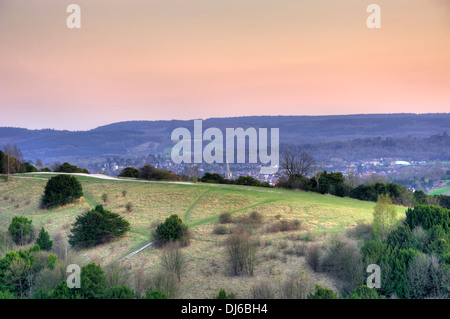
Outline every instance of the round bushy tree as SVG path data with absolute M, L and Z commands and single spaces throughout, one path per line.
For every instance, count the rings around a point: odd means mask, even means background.
M 33 240 L 34 236 L 34 228 L 32 224 L 32 220 L 30 220 L 25 217 L 15 216 L 12 221 L 8 229 L 8 231 L 11 237 L 16 244 L 21 245 L 28 244 Z
M 104 209 L 102 205 L 97 205 L 94 209 L 83 214 L 77 217 L 72 229 L 72 235 L 69 235 L 69 242 L 72 246 L 89 247 L 112 240 L 114 238 L 124 235 L 130 228 L 129 222 L 127 221 L 117 213 L 113 213 Z
M 83 196 L 82 186 L 78 180 L 74 176 L 68 175 L 58 175 L 53 177 L 48 181 L 46 185 L 42 202 L 45 207 L 48 207 L 64 205 L 70 203 L 79 198 Z
M 155 239 L 164 242 L 181 241 L 183 245 L 188 243 L 187 242 L 188 228 L 176 214 L 173 214 L 162 223 L 157 226 L 155 233 Z

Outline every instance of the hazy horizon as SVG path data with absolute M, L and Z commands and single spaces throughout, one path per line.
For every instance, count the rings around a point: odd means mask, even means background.
M 281 2 L 265 0 L 223 1 L 213 0 L 122 1 L 54 0 L 2 0 L 0 4 L 0 86 L 0 127 L 21 127 L 30 129 L 87 130 L 111 123 L 134 120 L 187 120 L 199 118 L 253 116 L 307 116 L 396 113 L 447 113 L 450 109 L 450 4 L 448 0 L 351 0 L 341 3 L 331 0 L 288 0 Z M 381 29 L 368 30 L 366 7 L 375 2 L 381 7 Z M 68 29 L 66 8 L 72 2 L 81 6 L 81 29 Z

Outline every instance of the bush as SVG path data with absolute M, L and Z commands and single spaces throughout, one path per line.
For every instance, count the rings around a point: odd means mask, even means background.
M 237 185 L 256 186 L 261 186 L 261 182 L 258 180 L 250 176 L 240 176 L 240 177 L 233 181 L 233 183 Z
M 146 292 L 146 299 L 168 299 L 168 296 L 161 291 L 159 290 L 155 290 L 151 287 L 149 287 Z
M 314 290 L 314 285 L 312 279 L 303 271 L 298 275 L 293 275 L 287 276 L 285 280 L 280 285 L 280 297 L 283 299 L 307 299 L 308 294 Z
M 320 246 L 316 244 L 312 244 L 307 248 L 306 255 L 306 261 L 309 266 L 316 272 L 320 271 L 321 263 L 321 256 L 322 254 Z
M 386 242 L 389 246 L 394 247 L 401 249 L 415 249 L 419 247 L 419 244 L 416 239 L 408 225 L 401 225 L 389 233 Z
M 26 217 L 17 216 L 13 218 L 11 223 L 8 229 L 9 234 L 14 242 L 19 245 L 24 245 L 30 243 L 34 238 L 34 228 L 32 224 L 32 220 L 27 219 Z
M 375 288 L 370 288 L 366 285 L 362 285 L 354 289 L 353 293 L 347 298 L 349 299 L 380 299 L 380 298 Z
M 180 176 L 170 171 L 156 168 L 151 165 L 145 165 L 144 167 L 140 168 L 138 177 L 144 179 L 148 180 L 165 181 L 178 181 L 182 180 Z
M 276 291 L 271 281 L 267 279 L 264 279 L 252 285 L 251 290 L 251 294 L 253 299 L 274 299 L 276 296 Z
M 64 205 L 72 202 L 77 199 L 82 197 L 83 195 L 82 187 L 80 183 L 74 176 L 66 175 L 58 175 L 51 178 L 47 183 L 45 188 L 44 195 L 42 201 L 44 207 L 50 207 Z
M 47 231 L 46 232 L 43 226 L 36 240 L 36 243 L 39 245 L 40 249 L 45 251 L 49 251 L 52 249 L 53 245 L 53 241 L 49 239 L 51 238 L 50 237 Z
M 130 288 L 126 286 L 117 286 L 105 290 L 103 293 L 102 299 L 134 299 L 135 297 L 135 292 Z
M 123 236 L 130 228 L 130 224 L 118 214 L 105 210 L 102 205 L 97 205 L 94 209 L 83 214 L 77 217 L 72 229 L 71 228 L 72 235 L 69 235 L 69 242 L 71 246 L 90 247 L 112 240 L 117 237 Z
M 231 214 L 227 212 L 223 213 L 219 216 L 219 223 L 223 224 L 230 223 L 233 221 L 232 218 Z
M 300 229 L 301 227 L 301 221 L 297 219 L 291 220 L 286 220 L 282 219 L 274 223 L 269 227 L 268 231 L 273 233 L 278 232 L 295 231 Z
M 9 232 L 5 231 L 4 231 L 0 229 L 0 258 L 3 257 L 4 254 L 8 252 L 16 249 L 16 245 L 14 241 L 13 241 Z
M 138 178 L 139 174 L 139 170 L 132 167 L 125 167 L 118 175 L 118 177 Z
M 350 294 L 358 286 L 364 283 L 364 272 L 361 253 L 359 247 L 352 242 L 347 241 L 338 237 L 334 237 L 328 242 L 322 263 L 322 269 L 330 274 L 339 281 L 340 289 L 346 294 Z
M 316 285 L 314 294 L 310 293 L 308 295 L 307 299 L 339 299 L 338 295 L 333 290 L 325 288 L 323 288 L 319 285 Z
M 244 218 L 242 222 L 245 224 L 258 225 L 262 223 L 264 219 L 264 217 L 260 212 L 254 211 Z
M 188 228 L 175 213 L 168 218 L 156 228 L 154 236 L 157 241 L 161 241 L 163 243 L 168 242 L 179 241 L 183 246 L 189 244 Z
M 230 232 L 229 228 L 227 226 L 223 225 L 216 225 L 213 230 L 213 233 L 217 235 L 222 235 L 229 234 Z
M 177 297 L 179 290 L 177 275 L 175 273 L 171 272 L 159 272 L 154 276 L 152 280 L 153 286 L 155 289 L 160 291 L 170 299 L 173 299 Z
M 406 212 L 406 222 L 410 229 L 413 229 L 417 226 L 421 226 L 424 230 L 428 230 L 436 226 L 441 226 L 446 233 L 450 232 L 449 231 L 450 223 L 450 210 L 443 208 L 435 206 L 425 205 L 417 205 L 413 209 L 409 208 Z
M 223 289 L 221 289 L 218 294 L 214 299 L 235 299 L 235 295 L 232 293 L 228 293 Z
M 125 206 L 127 212 L 132 212 L 133 208 L 133 204 L 132 202 L 128 202 Z
M 108 194 L 107 193 L 103 193 L 101 197 L 104 204 L 105 203 L 108 201 Z
M 89 172 L 85 169 L 78 168 L 78 167 L 65 162 L 56 169 L 55 172 L 72 173 L 82 173 L 89 174 Z
M 186 259 L 180 248 L 178 244 L 174 243 L 170 243 L 165 246 L 161 256 L 161 264 L 164 269 L 168 272 L 172 272 L 176 274 L 179 282 L 181 280 L 181 276 L 185 269 L 186 265 Z
M 248 234 L 245 232 L 240 234 L 233 234 L 228 238 L 227 243 L 227 250 L 229 261 L 230 267 L 233 275 L 239 275 L 243 273 L 248 275 L 253 276 L 256 256 L 255 245 Z

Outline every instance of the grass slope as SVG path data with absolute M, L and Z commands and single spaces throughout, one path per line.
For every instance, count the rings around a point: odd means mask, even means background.
M 66 241 L 72 224 L 77 216 L 99 204 L 103 204 L 105 208 L 124 216 L 131 223 L 131 230 L 124 238 L 87 250 L 74 251 L 68 246 L 77 263 L 83 264 L 94 261 L 105 265 L 124 256 L 149 242 L 151 225 L 162 221 L 172 214 L 177 214 L 193 230 L 194 238 L 190 246 L 183 249 L 189 259 L 187 272 L 182 282 L 180 298 L 212 298 L 220 288 L 235 292 L 239 298 L 248 298 L 251 284 L 259 278 L 276 278 L 292 272 L 297 272 L 307 268 L 303 257 L 280 255 L 279 245 L 283 245 L 284 249 L 295 246 L 304 238 L 342 232 L 360 222 L 371 222 L 374 203 L 313 193 L 267 188 L 209 184 L 179 184 L 159 182 L 125 181 L 105 180 L 82 176 L 76 176 L 83 186 L 84 196 L 79 202 L 55 209 L 47 210 L 40 209 L 40 202 L 47 180 L 53 175 L 23 174 L 12 178 L 8 183 L 0 177 L 0 228 L 6 229 L 14 216 L 18 215 L 32 218 L 36 228 L 45 227 L 52 237 L 60 233 Z M 213 228 L 221 213 L 230 212 L 235 218 L 256 210 L 263 214 L 267 222 L 275 221 L 278 214 L 287 219 L 297 218 L 302 221 L 302 230 L 282 233 L 267 233 L 262 227 L 257 236 L 261 247 L 259 262 L 256 269 L 255 278 L 236 278 L 228 276 L 223 243 L 227 236 L 213 235 Z M 141 267 L 149 277 L 159 268 L 159 250 L 151 247 L 125 261 L 129 270 L 134 270 Z M 329 286 L 333 286 L 326 277 L 310 272 L 317 282 Z M 133 210 L 128 213 L 125 207 L 128 202 L 133 202 Z M 102 193 L 108 194 L 108 202 L 102 203 Z M 404 215 L 404 208 L 398 206 L 399 216 Z M 121 192 L 126 190 L 126 196 Z M 272 258 L 275 253 L 278 257 Z

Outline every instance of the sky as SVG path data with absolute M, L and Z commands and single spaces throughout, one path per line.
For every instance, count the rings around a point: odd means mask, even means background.
M 48 128 L 74 130 L 88 130 L 108 123 L 130 120 L 160 120 L 261 115 L 322 115 L 376 113 L 435 113 L 450 112 L 450 0 L 129 0 L 0 0 L 0 125 L 35 129 Z M 81 7 L 81 29 L 69 29 L 65 23 L 69 15 L 65 10 L 73 2 Z M 381 7 L 381 29 L 369 29 L 365 23 L 369 15 L 365 10 L 373 2 Z

